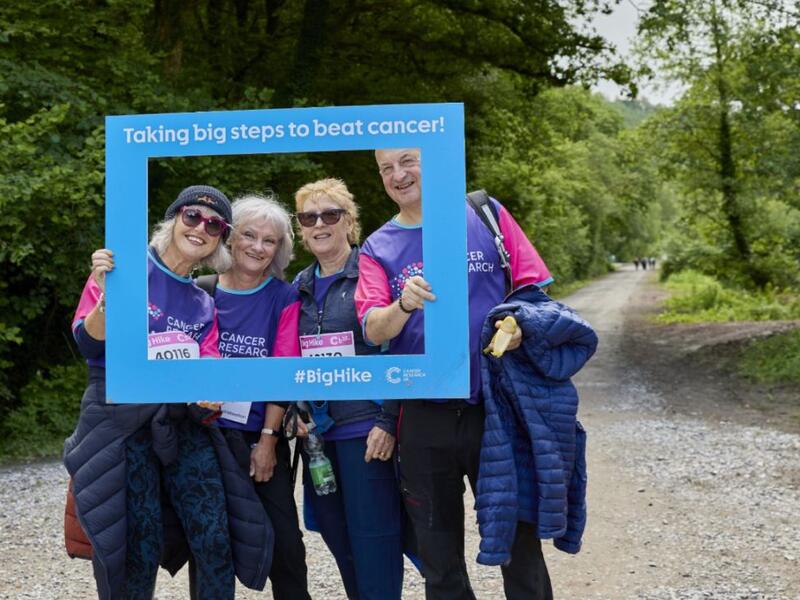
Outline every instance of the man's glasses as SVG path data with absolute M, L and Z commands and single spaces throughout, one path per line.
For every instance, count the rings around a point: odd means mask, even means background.
M 222 219 L 215 216 L 207 217 L 203 216 L 202 212 L 195 208 L 184 206 L 181 210 L 181 219 L 184 225 L 191 228 L 196 228 L 202 221 L 206 233 L 210 236 L 217 237 L 225 233 L 230 226 Z
M 308 228 L 315 226 L 319 218 L 325 225 L 333 225 L 339 222 L 342 216 L 346 211 L 340 208 L 338 209 L 329 209 L 325 210 L 320 213 L 310 212 L 300 212 L 296 214 L 297 219 L 301 226 Z

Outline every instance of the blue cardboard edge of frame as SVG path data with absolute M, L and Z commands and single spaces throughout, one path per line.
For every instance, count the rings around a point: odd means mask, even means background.
M 469 396 L 469 365 L 466 269 L 452 269 L 453 264 L 464 264 L 466 253 L 464 115 L 463 104 L 447 103 L 206 112 L 117 116 L 106 117 L 106 246 L 114 251 L 116 268 L 107 278 L 107 399 L 117 403 L 137 403 L 213 401 L 328 400 L 427 398 L 464 398 Z M 314 358 L 242 358 L 160 361 L 147 359 L 147 274 L 145 252 L 147 244 L 148 159 L 165 157 L 348 151 L 419 147 L 423 164 L 423 248 L 425 276 L 437 293 L 437 300 L 425 308 L 425 354 Z M 185 186 L 204 182 L 186 181 Z

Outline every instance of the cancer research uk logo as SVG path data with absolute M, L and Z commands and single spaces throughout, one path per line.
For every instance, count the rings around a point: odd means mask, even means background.
M 421 369 L 417 368 L 407 369 L 403 369 L 395 366 L 387 369 L 385 373 L 386 381 L 391 384 L 396 384 L 405 383 L 408 387 L 414 383 L 414 379 L 425 377 L 425 372 Z
M 385 376 L 387 382 L 393 384 L 397 384 L 401 382 L 400 374 L 401 370 L 399 367 L 390 367 L 386 372 Z

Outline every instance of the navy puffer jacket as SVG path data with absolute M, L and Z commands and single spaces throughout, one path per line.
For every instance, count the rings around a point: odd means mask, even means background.
M 498 359 L 488 355 L 482 355 L 482 383 L 486 412 L 476 503 L 481 540 L 478 562 L 487 565 L 507 565 L 518 520 L 536 524 L 539 539 L 554 539 L 557 548 L 570 553 L 578 553 L 586 518 L 586 487 L 585 432 L 577 420 L 578 394 L 569 378 L 580 370 L 596 350 L 598 339 L 592 327 L 567 306 L 552 300 L 535 286 L 526 286 L 515 291 L 507 300 L 489 313 L 482 329 L 482 347 L 487 346 L 495 332 L 494 322 L 512 314 L 523 331 L 523 345 Z
M 76 510 L 82 527 L 92 545 L 98 596 L 101 600 L 111 600 L 124 596 L 126 545 L 126 468 L 125 441 L 141 427 L 149 426 L 152 432 L 153 448 L 163 464 L 168 464 L 177 458 L 177 437 L 172 426 L 172 420 L 178 418 L 201 418 L 205 413 L 196 406 L 153 404 L 138 404 L 120 405 L 106 403 L 104 368 L 90 368 L 90 380 L 82 401 L 79 419 L 74 433 L 65 442 L 63 461 L 72 479 Z M 224 486 L 235 574 L 244 586 L 261 591 L 265 586 L 272 559 L 274 536 L 272 525 L 253 487 L 247 472 L 236 460 L 219 429 L 211 426 L 208 432 L 217 454 Z M 164 532 L 162 565 L 174 575 L 188 559 L 190 552 L 179 522 L 167 503 L 163 508 Z

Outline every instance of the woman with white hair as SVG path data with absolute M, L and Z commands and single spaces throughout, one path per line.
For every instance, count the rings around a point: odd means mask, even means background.
M 292 257 L 293 235 L 289 213 L 271 196 L 246 195 L 233 202 L 233 230 L 228 244 L 232 258 L 231 267 L 220 274 L 217 281 L 209 287 L 216 305 L 220 331 L 219 349 L 222 357 L 276 357 L 299 356 L 298 328 L 299 298 L 297 291 L 281 278 Z M 280 434 L 286 404 L 254 401 L 249 403 L 226 403 L 219 423 L 231 449 L 239 458 L 240 463 L 249 463 L 249 471 L 260 499 L 272 522 L 275 534 L 275 546 L 270 574 L 273 597 L 277 599 L 308 599 L 305 553 L 294 500 L 288 440 Z

